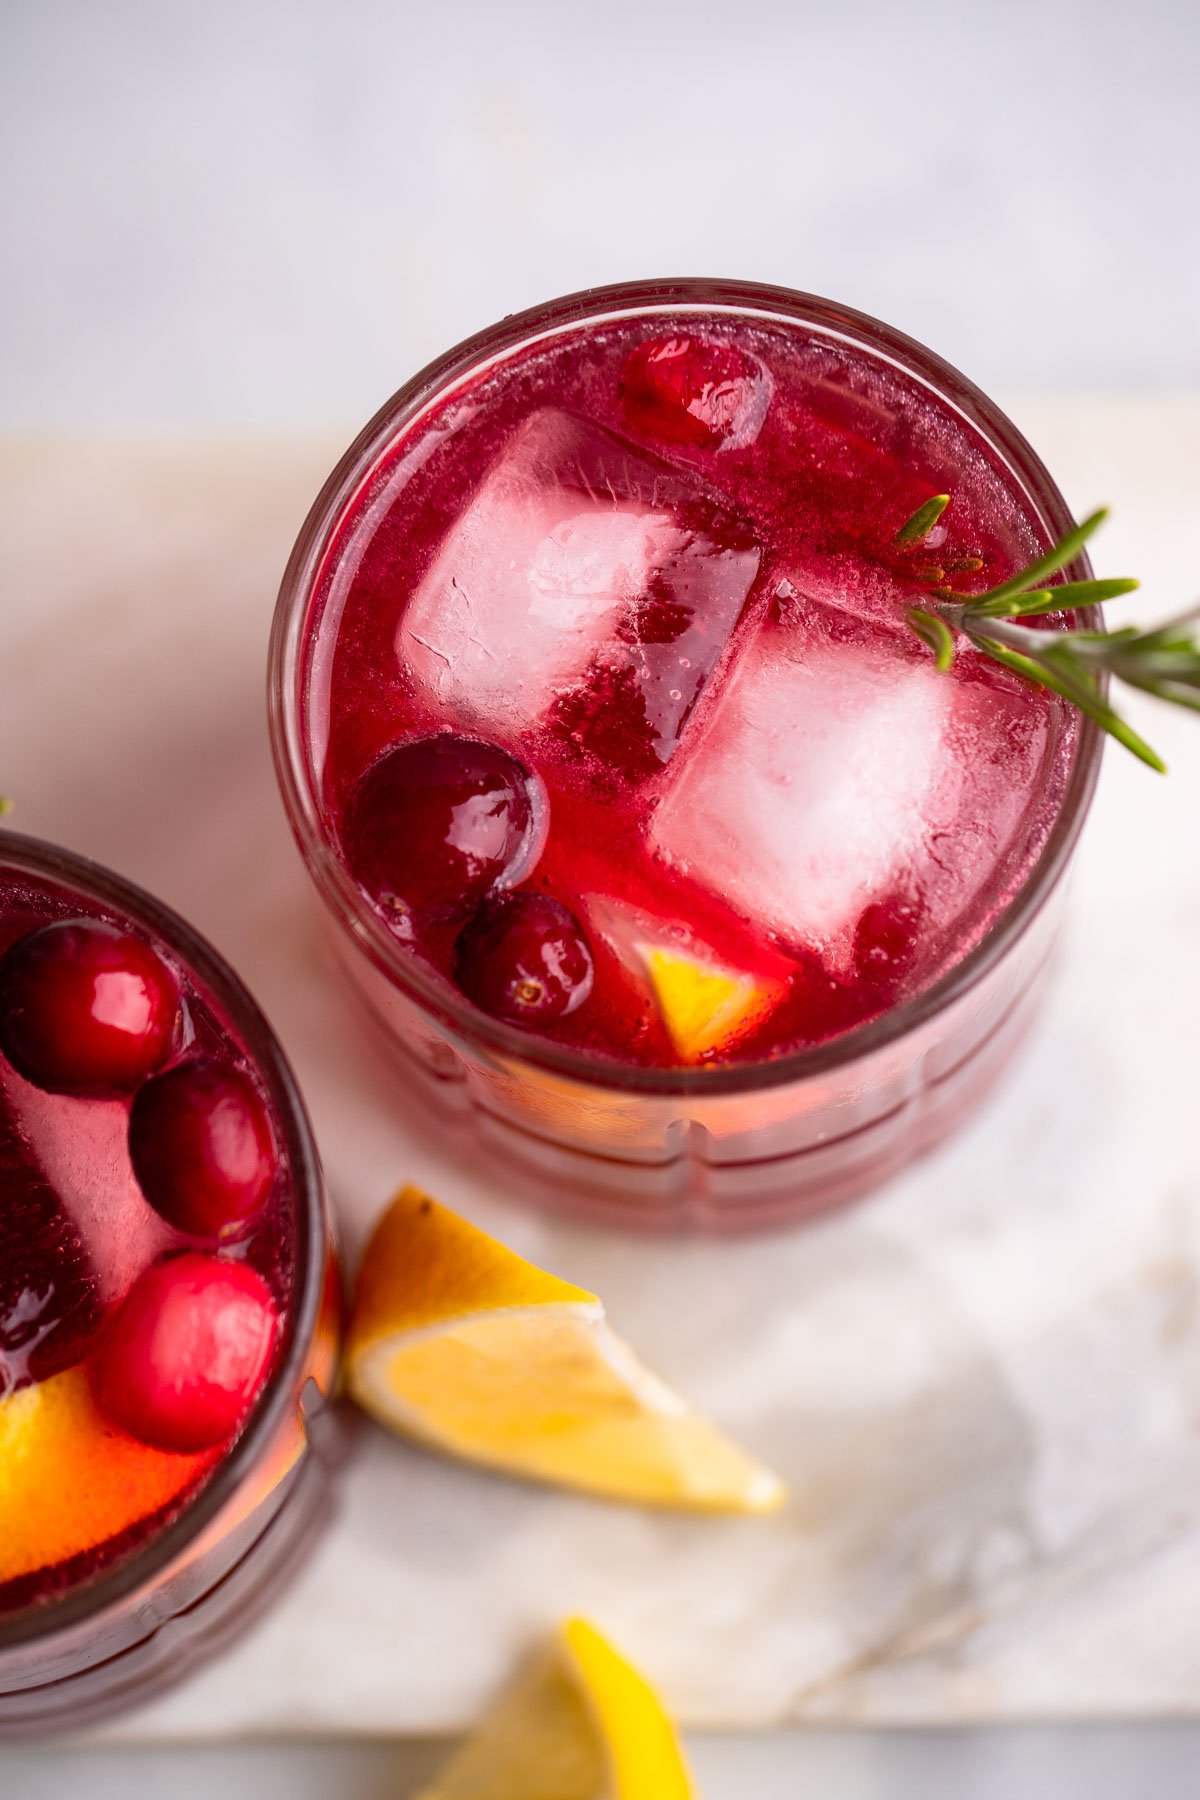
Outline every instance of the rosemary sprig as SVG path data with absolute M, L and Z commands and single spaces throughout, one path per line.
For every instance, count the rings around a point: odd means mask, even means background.
M 924 502 L 899 529 L 896 534 L 896 542 L 904 544 L 920 542 L 926 537 L 950 502 L 950 495 L 936 495 Z
M 978 595 L 963 595 L 942 584 L 930 589 L 907 614 L 909 626 L 933 652 L 940 671 L 952 668 L 961 635 L 994 661 L 1070 702 L 1149 766 L 1165 773 L 1164 761 L 1107 702 L 1109 678 L 1200 712 L 1200 606 L 1149 631 L 1131 627 L 1112 632 L 1081 630 L 1045 631 L 1020 623 L 1022 619 L 1094 605 L 1133 591 L 1140 584 L 1128 578 L 1047 582 L 1071 563 L 1108 514 L 1101 508 L 1018 574 Z M 946 509 L 947 496 L 932 496 L 895 534 L 902 545 L 920 544 Z

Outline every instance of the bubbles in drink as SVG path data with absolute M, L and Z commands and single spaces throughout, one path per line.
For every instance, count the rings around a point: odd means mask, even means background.
M 968 954 L 1028 875 L 1056 815 L 1075 739 L 1068 709 L 966 650 L 944 675 L 904 622 L 922 587 L 948 577 L 986 587 L 1029 559 L 1041 540 L 1007 474 L 958 416 L 895 366 L 785 323 L 738 328 L 728 318 L 660 315 L 566 331 L 502 361 L 388 451 L 334 557 L 315 669 L 323 671 L 313 739 L 330 807 L 361 830 L 368 771 L 405 742 L 440 735 L 483 740 L 516 759 L 539 787 L 539 833 L 509 879 L 467 880 L 448 857 L 417 853 L 378 809 L 367 823 L 386 850 L 389 889 L 433 881 L 439 905 L 399 935 L 465 1002 L 591 1055 L 650 1065 L 766 1060 L 837 1035 L 909 997 Z M 572 921 L 572 951 L 590 974 L 565 1007 L 502 1004 L 538 958 L 566 955 L 552 931 L 505 959 L 493 942 L 499 891 Z M 932 492 L 954 494 L 929 545 L 897 544 L 897 530 Z

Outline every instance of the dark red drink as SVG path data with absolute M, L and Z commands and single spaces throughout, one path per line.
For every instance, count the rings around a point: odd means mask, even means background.
M 279 1384 L 294 1382 L 296 1358 L 328 1386 L 332 1351 L 326 1292 L 327 1244 L 315 1171 L 295 1097 L 248 998 L 185 926 L 100 871 L 7 835 L 0 845 L 0 1733 L 10 1725 L 86 1717 L 104 1697 L 106 1667 L 119 1670 L 129 1646 L 172 1610 L 173 1583 L 195 1600 L 239 1562 L 292 1485 L 305 1449 L 294 1407 L 283 1440 L 266 1417 Z
M 815 1069 L 823 1052 L 852 1058 L 864 1030 L 896 1030 L 1001 931 L 1058 832 L 1085 738 L 1070 708 L 967 649 L 945 675 L 907 625 L 907 610 L 932 586 L 982 591 L 1033 559 L 1053 533 L 1061 503 L 1030 485 L 1045 473 L 982 398 L 883 328 L 802 298 L 684 283 L 672 294 L 616 289 L 507 324 L 396 399 L 304 544 L 305 615 L 288 619 L 296 706 L 284 760 L 307 788 L 301 837 L 316 829 L 343 867 L 321 884 L 394 985 L 477 1040 L 596 1088 L 696 1095 L 779 1085 Z M 897 535 L 917 508 L 940 492 L 952 503 L 917 542 Z M 630 1140 L 591 1133 L 588 1153 L 624 1163 Z M 506 769 L 483 794 L 477 766 L 490 757 Z M 737 1166 L 780 1159 L 742 1143 Z M 438 758 L 437 806 L 421 768 Z M 654 1127 L 654 1162 L 676 1162 Z M 522 1122 L 541 1136 L 544 1098 Z

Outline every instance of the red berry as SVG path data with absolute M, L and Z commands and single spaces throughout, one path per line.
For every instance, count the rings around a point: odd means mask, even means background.
M 495 1017 L 522 1024 L 541 1024 L 571 1013 L 589 996 L 593 979 L 593 957 L 579 922 L 565 906 L 548 896 L 524 893 L 498 896 L 487 902 L 460 934 L 455 951 L 455 973 L 460 986 L 477 1005 Z
M 523 874 L 530 863 L 539 821 L 533 777 L 516 758 L 494 745 L 447 734 L 402 743 L 384 753 L 365 773 L 348 807 L 344 838 L 347 860 L 357 881 L 384 911 L 399 934 L 410 939 L 415 924 L 463 917 L 495 885 Z
M 731 344 L 682 335 L 649 340 L 636 347 L 627 358 L 622 375 L 622 395 L 627 420 L 635 427 L 669 443 L 713 447 L 723 444 L 739 447 L 753 440 L 760 429 L 769 398 L 767 380 L 760 364 Z
M 148 943 L 134 933 L 97 920 L 77 920 L 44 926 L 11 945 L 0 960 L 0 1048 L 18 1073 L 47 1092 L 112 1097 L 128 1093 L 171 1056 L 180 1014 L 180 995 L 173 973 Z
M 279 1318 L 265 1280 L 246 1265 L 194 1251 L 151 1266 L 141 1275 L 111 1319 L 97 1353 L 95 1376 L 97 1400 L 108 1417 L 142 1442 L 169 1451 L 196 1452 L 227 1441 L 242 1423 L 265 1377 L 277 1335 Z
M 272 1188 L 277 1168 L 277 1153 L 265 1105 L 252 1081 L 239 1068 L 215 1061 L 201 1060 L 179 1065 L 147 1081 L 136 1094 L 130 1114 L 129 1143 L 131 1161 L 141 1189 L 152 1206 L 177 1229 L 195 1236 L 219 1238 L 235 1235 L 262 1209 Z
M 924 908 L 918 899 L 902 892 L 868 905 L 859 917 L 855 933 L 855 965 L 859 979 L 868 984 L 893 984 L 906 973 L 919 951 L 924 923 Z

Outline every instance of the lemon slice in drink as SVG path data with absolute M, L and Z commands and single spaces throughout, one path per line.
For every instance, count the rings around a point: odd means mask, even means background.
M 586 1620 L 574 1619 L 562 1626 L 549 1653 L 539 1658 L 487 1716 L 471 1738 L 419 1800 L 694 1800 L 694 1792 L 675 1732 L 657 1697 L 643 1677 Z
M 661 1017 L 677 1052 L 687 1062 L 697 1061 L 710 1051 L 727 1048 L 759 1023 L 775 1005 L 783 990 L 782 983 L 758 979 L 754 976 L 668 947 L 651 943 L 638 945 Z
M 715 1052 L 726 1051 L 759 1025 L 785 995 L 795 966 L 774 953 L 763 951 L 754 970 L 728 963 L 708 945 L 698 942 L 691 932 L 654 919 L 643 911 L 609 899 L 593 898 L 587 907 L 593 924 L 631 973 L 646 984 L 677 1056 L 685 1063 L 696 1063 Z
M 728 1513 L 753 1513 L 773 1510 L 784 1497 L 779 1480 L 693 1412 L 642 1364 L 610 1328 L 598 1298 L 536 1267 L 411 1186 L 402 1191 L 377 1226 L 363 1258 L 346 1353 L 347 1384 L 357 1401 L 382 1423 L 443 1451 L 523 1477 L 578 1488 L 615 1500 Z

